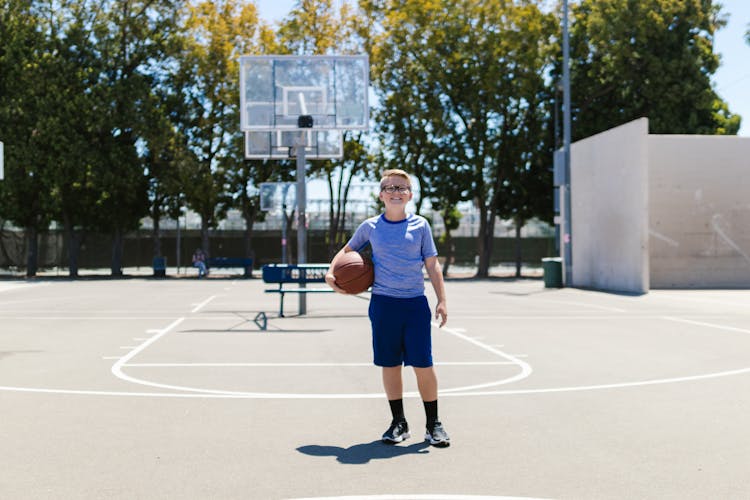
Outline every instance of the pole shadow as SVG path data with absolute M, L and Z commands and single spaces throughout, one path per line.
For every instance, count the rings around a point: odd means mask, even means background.
M 300 452 L 307 455 L 319 457 L 335 457 L 338 462 L 342 464 L 368 464 L 371 460 L 384 459 L 389 459 L 407 455 L 424 455 L 429 453 L 429 443 L 425 441 L 418 442 L 407 446 L 397 445 L 388 445 L 379 440 L 353 445 L 347 448 L 336 446 L 311 445 L 303 446 L 296 449 Z

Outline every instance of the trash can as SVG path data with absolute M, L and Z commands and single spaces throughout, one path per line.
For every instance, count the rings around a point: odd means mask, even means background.
M 550 257 L 542 259 L 543 272 L 545 288 L 563 288 L 562 269 L 562 259 L 558 257 Z
M 153 277 L 166 277 L 166 257 L 158 257 L 154 257 L 152 266 L 153 268 Z

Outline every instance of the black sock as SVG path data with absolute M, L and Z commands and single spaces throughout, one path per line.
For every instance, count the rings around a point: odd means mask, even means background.
M 434 425 L 438 420 L 438 400 L 432 401 L 423 401 L 426 416 L 427 428 L 431 430 Z
M 388 400 L 394 422 L 406 421 L 403 406 L 403 399 L 399 399 L 395 400 Z

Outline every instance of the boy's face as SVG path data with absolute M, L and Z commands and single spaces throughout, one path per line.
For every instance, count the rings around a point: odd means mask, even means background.
M 406 205 L 413 197 L 409 181 L 399 176 L 389 176 L 382 179 L 380 186 L 380 190 L 379 199 L 384 202 L 387 208 L 393 208 L 402 207 L 405 209 Z

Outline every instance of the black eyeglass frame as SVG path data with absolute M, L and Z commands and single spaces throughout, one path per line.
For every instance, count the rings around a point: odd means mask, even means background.
M 389 194 L 395 193 L 397 191 L 401 194 L 407 194 L 411 192 L 411 188 L 408 186 L 404 186 L 388 185 L 386 186 L 381 186 L 381 192 L 385 192 Z

